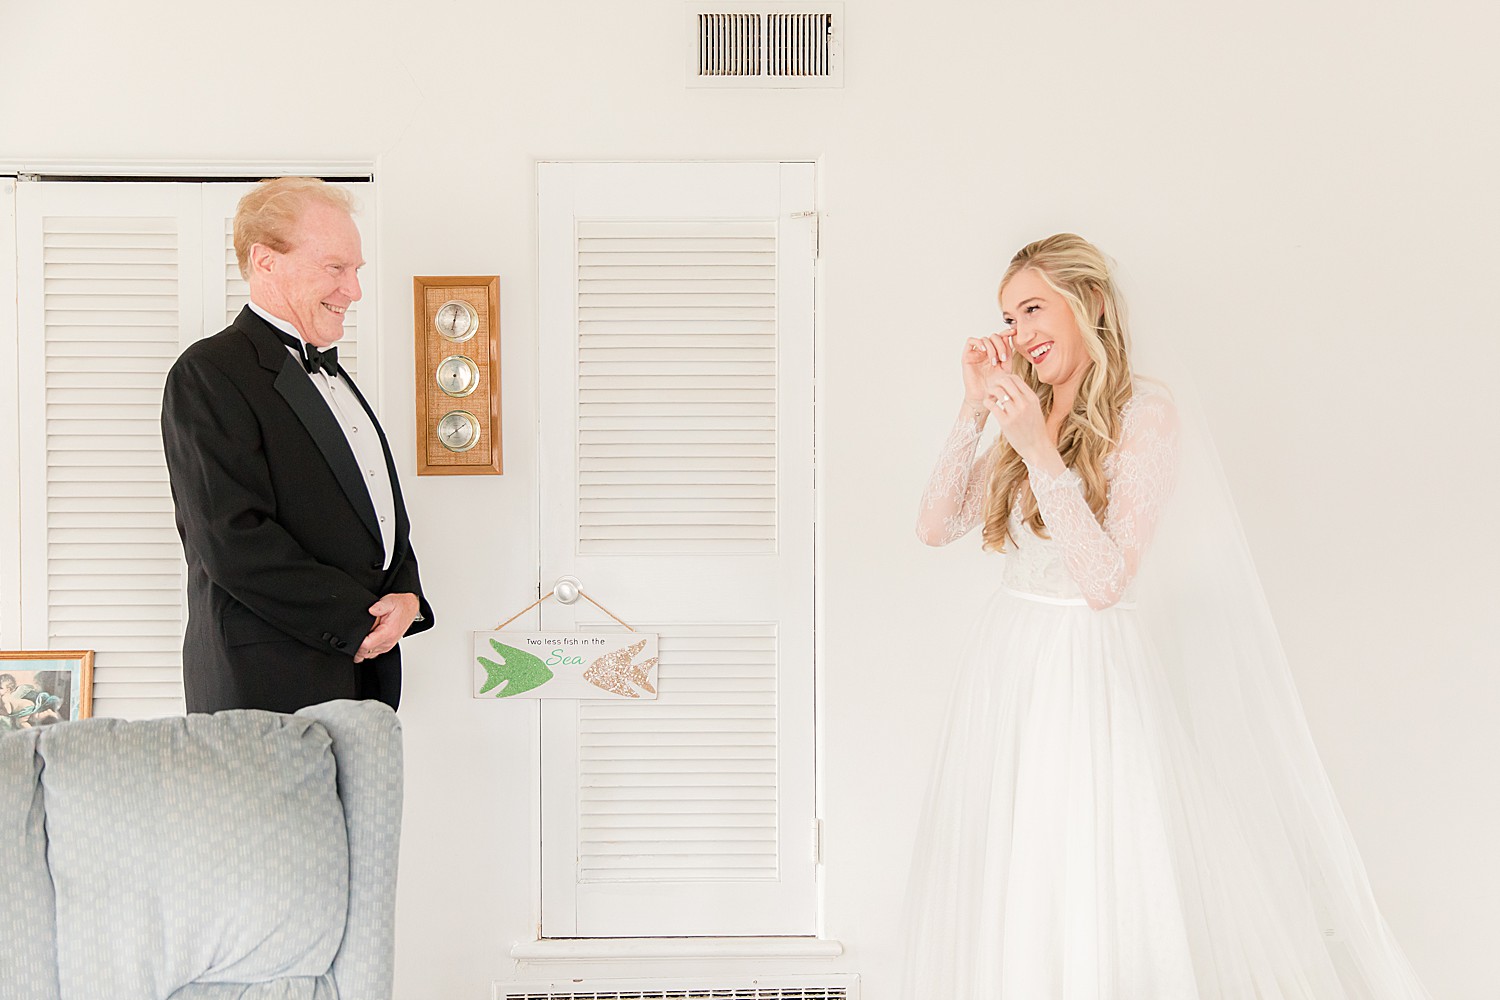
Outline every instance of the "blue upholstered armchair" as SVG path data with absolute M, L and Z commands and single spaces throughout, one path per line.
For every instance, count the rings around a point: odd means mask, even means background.
M 0 834 L 5 870 L 0 883 L 0 1000 L 387 1000 L 391 994 L 394 894 L 401 809 L 402 765 L 400 727 L 393 712 L 380 703 L 342 701 L 315 706 L 291 715 L 246 711 L 141 721 L 95 719 L 0 735 Z

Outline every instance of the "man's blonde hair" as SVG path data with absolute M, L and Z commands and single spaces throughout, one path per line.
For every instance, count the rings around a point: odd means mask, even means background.
M 298 219 L 311 203 L 322 203 L 353 215 L 355 208 L 353 198 L 346 190 L 313 177 L 287 176 L 262 181 L 238 202 L 233 228 L 234 244 L 240 274 L 248 280 L 250 251 L 254 244 L 262 244 L 279 253 L 289 252 L 292 248 L 291 235 Z

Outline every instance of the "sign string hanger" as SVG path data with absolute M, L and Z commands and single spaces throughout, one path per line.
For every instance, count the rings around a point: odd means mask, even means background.
M 585 593 L 577 581 L 569 577 L 565 577 L 556 584 L 553 590 L 496 626 L 492 631 L 500 631 L 518 618 L 550 599 L 555 597 L 560 604 L 573 605 L 580 597 L 596 607 L 631 632 L 637 632 L 635 628 Z

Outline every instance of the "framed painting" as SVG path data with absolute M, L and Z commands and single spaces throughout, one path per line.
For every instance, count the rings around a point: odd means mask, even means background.
M 92 680 L 94 651 L 90 650 L 66 651 L 0 651 L 0 732 L 43 726 L 89 717 L 92 712 Z

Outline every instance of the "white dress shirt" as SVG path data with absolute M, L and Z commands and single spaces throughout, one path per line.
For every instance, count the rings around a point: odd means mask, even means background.
M 357 463 L 364 475 L 364 481 L 377 516 L 384 552 L 383 568 L 388 569 L 393 555 L 395 523 L 395 507 L 393 489 L 383 450 L 373 420 L 343 378 L 323 371 L 309 374 L 342 429 Z M 273 326 L 295 337 L 306 348 L 305 340 L 292 324 L 272 315 L 252 301 L 248 304 L 254 312 Z M 287 350 L 301 362 L 303 356 L 288 345 Z

